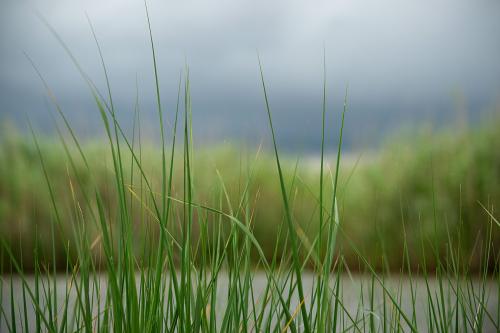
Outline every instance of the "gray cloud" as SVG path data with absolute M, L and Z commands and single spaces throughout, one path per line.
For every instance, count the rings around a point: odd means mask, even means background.
M 169 110 L 174 106 L 179 72 L 187 61 L 190 67 L 195 121 L 200 137 L 207 140 L 238 139 L 257 140 L 266 130 L 256 56 L 257 48 L 261 55 L 274 109 L 283 143 L 294 147 L 302 145 L 307 149 L 316 143 L 321 99 L 323 44 L 327 53 L 329 104 L 333 112 L 341 108 L 344 89 L 349 84 L 351 142 L 362 136 L 375 135 L 413 120 L 445 119 L 452 114 L 454 94 L 463 94 L 473 116 L 496 101 L 500 91 L 500 3 L 496 1 L 447 0 L 313 1 L 170 1 L 148 0 L 158 55 L 163 98 Z M 140 99 L 146 114 L 154 114 L 154 97 L 152 69 L 144 7 L 142 0 L 122 1 L 35 0 L 23 2 L 4 0 L 1 6 L 0 60 L 0 114 L 14 116 L 24 112 L 40 122 L 46 121 L 43 88 L 22 52 L 27 52 L 37 64 L 68 113 L 81 124 L 93 127 L 98 120 L 89 119 L 95 114 L 88 91 L 69 58 L 36 16 L 39 11 L 58 32 L 99 87 L 105 88 L 95 45 L 85 17 L 86 11 L 94 24 L 109 70 L 115 98 L 125 119 L 129 118 L 135 98 L 136 77 L 139 83 Z M 363 135 L 356 134 L 356 128 L 365 128 Z

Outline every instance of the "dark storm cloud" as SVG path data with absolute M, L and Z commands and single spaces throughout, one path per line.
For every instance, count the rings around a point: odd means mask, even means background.
M 462 94 L 474 114 L 494 103 L 500 91 L 500 4 L 496 1 L 481 0 L 401 1 L 391 0 L 369 1 L 161 1 L 148 1 L 157 48 L 163 98 L 168 109 L 174 106 L 179 72 L 187 62 L 190 66 L 195 122 L 200 138 L 217 140 L 228 138 L 257 140 L 266 131 L 256 56 L 257 48 L 261 54 L 275 115 L 280 124 L 280 134 L 286 145 L 307 147 L 316 143 L 321 97 L 323 44 L 327 52 L 329 103 L 334 111 L 341 108 L 344 89 L 349 84 L 352 136 L 357 136 L 355 128 L 364 128 L 364 135 L 374 135 L 412 120 L 449 118 L 455 95 Z M 79 125 L 91 128 L 98 122 L 87 88 L 69 58 L 37 17 L 36 12 L 41 13 L 63 38 L 84 68 L 100 88 L 104 88 L 98 55 L 85 15 L 89 15 L 97 32 L 109 70 L 115 98 L 126 120 L 135 100 L 137 78 L 141 104 L 146 113 L 154 114 L 154 97 L 152 68 L 144 6 L 142 0 L 124 1 L 3 0 L 1 7 L 0 59 L 0 114 L 16 118 L 20 113 L 27 113 L 39 122 L 46 121 L 45 95 L 41 85 L 23 53 L 27 52 L 47 79 L 66 111 Z

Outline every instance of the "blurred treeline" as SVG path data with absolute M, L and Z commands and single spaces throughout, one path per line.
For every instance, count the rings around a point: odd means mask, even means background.
M 454 127 L 435 131 L 428 129 L 389 140 L 379 152 L 367 154 L 347 154 L 341 166 L 338 194 L 338 205 L 341 227 L 337 244 L 338 252 L 352 270 L 361 267 L 350 241 L 358 246 L 369 261 L 379 269 L 400 270 L 404 265 L 404 247 L 408 248 L 409 264 L 418 270 L 435 269 L 436 257 L 443 257 L 451 251 L 472 271 L 478 268 L 481 260 L 488 260 L 491 268 L 498 257 L 486 258 L 482 255 L 490 229 L 495 254 L 500 246 L 500 228 L 486 210 L 498 219 L 497 211 L 500 201 L 500 123 L 498 116 L 472 128 Z M 94 242 L 93 250 L 98 262 L 102 252 L 99 245 L 99 229 L 92 216 L 97 209 L 93 202 L 96 188 L 104 200 L 107 221 L 116 229 L 119 209 L 112 161 L 106 140 L 82 143 L 82 148 L 88 162 L 88 169 L 70 138 L 65 139 L 71 159 L 67 155 L 59 138 L 37 137 L 44 165 L 54 196 L 62 225 L 54 224 L 56 218 L 39 154 L 31 136 L 19 133 L 9 126 L 3 126 L 0 142 L 0 235 L 26 270 L 33 266 L 35 246 L 46 262 L 51 262 L 53 249 L 60 270 L 76 259 L 74 235 L 81 235 L 82 227 Z M 280 231 L 283 220 L 283 208 L 276 166 L 272 155 L 264 151 L 242 151 L 228 146 L 192 150 L 193 202 L 216 208 L 236 216 L 245 223 L 249 224 L 267 256 L 272 259 L 274 253 L 285 257 L 289 256 L 285 227 Z M 302 243 L 301 255 L 306 256 L 317 232 L 319 216 L 319 157 L 315 163 L 283 155 L 283 160 L 293 214 Z M 138 257 L 145 256 L 158 240 L 159 232 L 148 191 L 137 167 L 123 144 L 121 157 L 129 189 L 129 210 L 132 217 Z M 134 148 L 143 169 L 155 191 L 161 192 L 161 151 L 153 145 L 135 141 Z M 180 146 L 175 153 L 173 197 L 183 200 L 183 150 Z M 230 223 L 227 219 L 194 207 L 195 220 L 199 223 L 209 223 L 215 231 L 219 226 L 229 234 Z M 328 154 L 324 181 L 326 191 L 324 204 L 329 210 L 332 204 L 332 178 L 330 170 L 335 168 L 335 157 Z M 169 224 L 171 232 L 177 238 L 184 213 L 182 203 L 174 202 Z M 2 247 L 2 264 L 5 271 L 8 261 Z M 200 228 L 194 223 L 193 232 L 198 235 Z M 201 254 L 194 250 L 194 257 Z

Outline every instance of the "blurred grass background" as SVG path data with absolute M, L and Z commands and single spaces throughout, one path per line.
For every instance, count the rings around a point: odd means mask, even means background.
M 343 157 L 338 198 L 342 231 L 337 244 L 350 268 L 362 267 L 356 254 L 347 246 L 346 237 L 353 240 L 372 264 L 379 269 L 400 270 L 403 263 L 403 247 L 406 239 L 412 267 L 434 269 L 437 257 L 445 256 L 450 240 L 471 271 L 477 270 L 484 257 L 480 252 L 490 220 L 484 206 L 495 216 L 500 197 L 500 117 L 495 116 L 472 128 L 454 126 L 439 130 L 423 129 L 415 135 L 393 137 L 377 152 L 363 155 L 349 154 Z M 194 151 L 194 201 L 216 207 L 222 205 L 226 211 L 230 209 L 238 210 L 247 179 L 251 179 L 248 194 L 249 210 L 241 209 L 243 214 L 250 214 L 254 235 L 270 259 L 277 245 L 284 258 L 290 254 L 285 243 L 276 241 L 283 221 L 283 210 L 278 177 L 273 157 L 265 151 L 242 151 L 227 145 Z M 19 133 L 11 126 L 4 124 L 0 136 L 0 231 L 25 269 L 33 268 L 34 248 L 38 243 L 42 255 L 50 262 L 52 246 L 51 224 L 54 214 L 39 157 L 32 139 Z M 60 269 L 76 259 L 66 256 L 63 246 L 74 243 L 75 228 L 84 227 L 98 241 L 97 227 L 89 219 L 91 206 L 79 205 L 85 192 L 90 196 L 96 187 L 105 201 L 110 222 L 119 210 L 109 147 L 98 140 L 82 144 L 92 172 L 91 176 L 74 150 L 74 159 L 82 186 L 76 186 L 76 179 L 59 138 L 41 137 L 39 142 L 61 217 L 65 224 L 57 228 L 55 235 L 56 257 Z M 295 223 L 300 227 L 304 245 L 317 233 L 318 215 L 319 163 L 289 157 L 283 160 Z M 158 238 L 144 238 L 147 229 L 157 229 L 157 225 L 149 211 L 147 200 L 140 202 L 141 178 L 130 162 L 126 173 L 131 185 L 130 197 L 136 237 L 137 255 L 141 253 L 145 241 L 157 242 Z M 161 163 L 160 150 L 153 145 L 142 143 L 136 147 L 145 172 L 160 193 Z M 175 171 L 174 197 L 182 198 L 182 160 L 178 160 Z M 493 233 L 494 254 L 500 248 L 500 233 Z M 213 225 L 219 223 L 216 219 L 198 212 L 195 217 L 210 220 Z M 178 235 L 179 225 L 171 225 L 171 233 Z M 181 218 L 183 212 L 180 207 L 174 214 Z M 193 229 L 195 242 L 198 234 L 195 222 Z M 226 201 L 224 186 L 227 192 L 231 206 Z M 326 193 L 326 202 L 331 199 L 331 193 Z M 85 222 L 79 226 L 77 216 Z M 131 156 L 124 156 L 124 161 L 131 160 Z M 328 160 L 334 169 L 335 160 Z M 96 259 L 104 254 L 95 252 Z

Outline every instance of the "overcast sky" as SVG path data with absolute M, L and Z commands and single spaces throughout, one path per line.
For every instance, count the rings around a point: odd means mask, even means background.
M 196 135 L 200 141 L 241 140 L 257 141 L 267 130 L 256 52 L 260 52 L 278 132 L 282 143 L 294 149 L 309 149 L 317 144 L 320 122 L 323 61 L 323 47 L 326 51 L 329 117 L 329 126 L 334 136 L 345 87 L 349 86 L 348 143 L 362 145 L 383 133 L 410 124 L 451 121 L 455 114 L 454 109 L 466 108 L 471 118 L 496 105 L 500 96 L 500 1 L 490 0 L 347 0 L 313 1 L 233 0 L 187 1 L 148 0 L 158 59 L 163 102 L 170 118 L 174 109 L 179 73 L 186 61 L 190 68 Z M 124 121 L 129 121 L 136 97 L 136 81 L 139 91 L 139 99 L 145 120 L 154 126 L 154 97 L 152 65 L 143 0 L 34 0 L 30 1 L 2 0 L 0 11 L 0 118 L 26 119 L 24 114 L 42 127 L 50 123 L 45 91 L 23 52 L 32 58 L 75 125 L 81 132 L 93 132 L 99 120 L 89 92 L 67 54 L 37 16 L 37 11 L 54 27 L 98 87 L 104 90 L 104 81 L 97 51 L 85 14 L 89 16 L 97 33 L 109 71 L 114 98 Z

